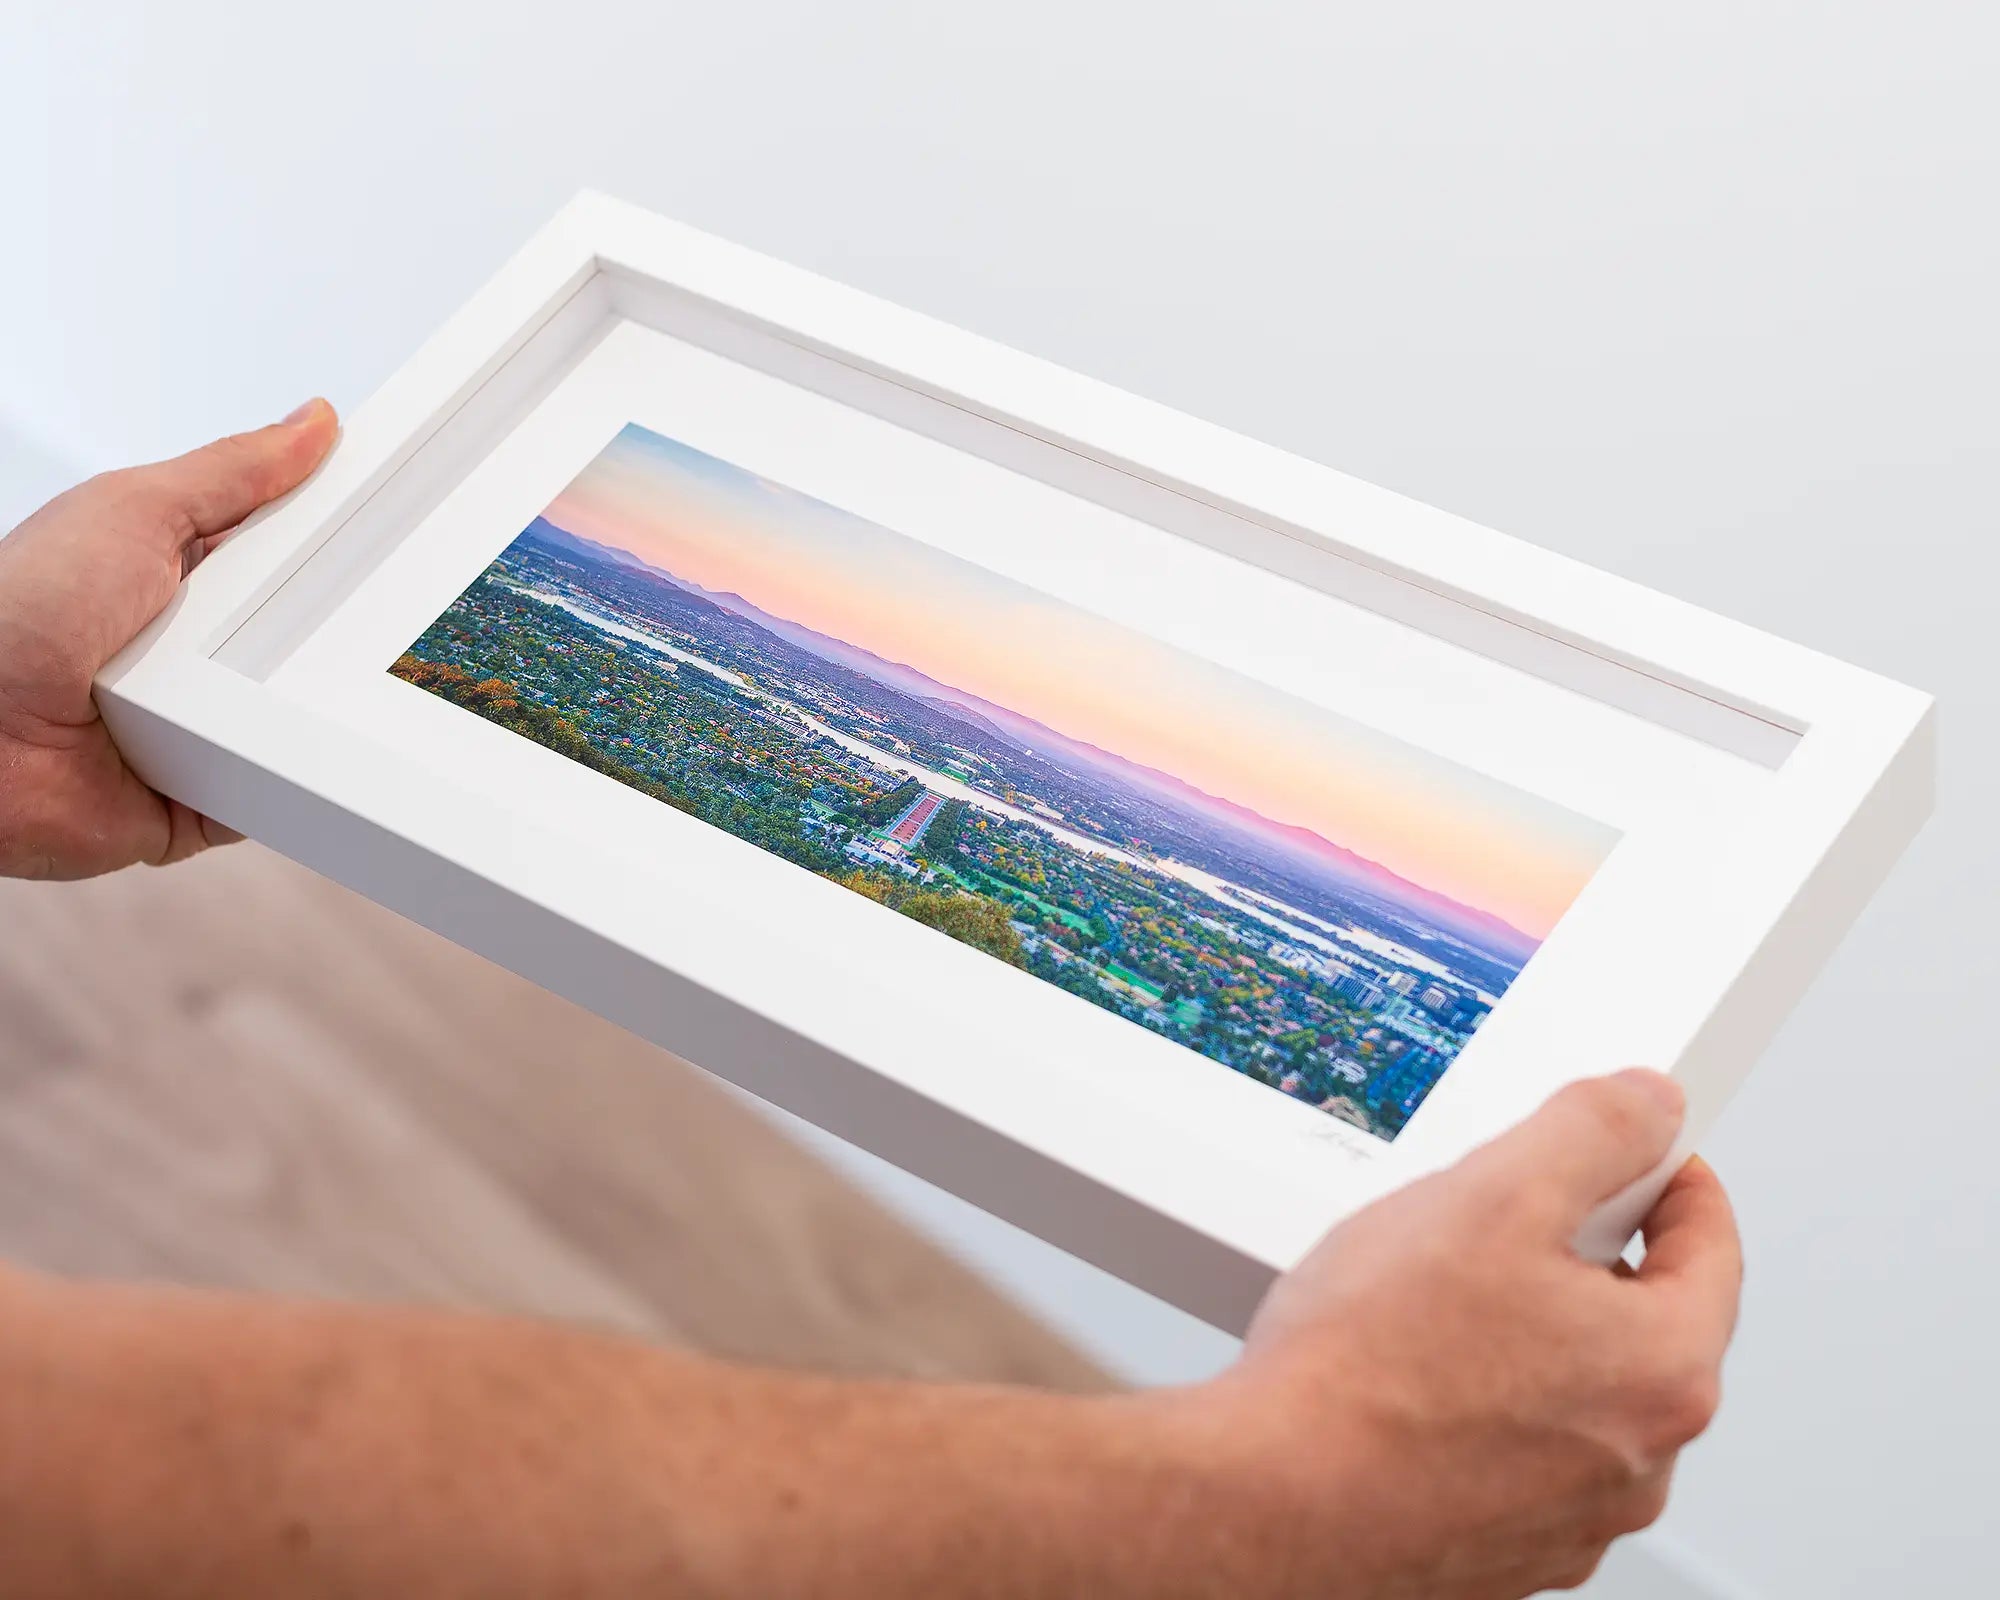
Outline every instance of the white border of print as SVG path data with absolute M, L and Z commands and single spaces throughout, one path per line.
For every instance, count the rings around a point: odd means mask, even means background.
M 359 413 L 319 475 L 197 570 L 165 617 L 104 672 L 98 698 L 121 744 L 155 785 L 802 1115 L 1227 1327 L 1240 1328 L 1257 1296 L 1323 1229 L 1375 1194 L 1455 1158 L 1568 1080 L 1636 1060 L 1672 1068 L 1690 1089 L 1689 1141 L 1700 1134 L 1929 808 L 1929 700 L 1917 693 L 624 206 L 588 195 L 571 206 Z M 1209 1062 L 389 679 L 374 659 L 414 609 L 455 593 L 625 420 L 637 420 L 824 499 L 1114 616 L 1125 603 L 1170 636 L 1227 567 L 1253 625 L 1202 642 L 1222 663 L 1262 677 L 1626 829 L 1625 837 L 1402 1136 L 1386 1147 Z M 1001 545 L 971 520 L 956 473 L 993 474 L 1088 486 L 1069 551 L 1151 540 L 1146 592 L 1104 583 L 1105 563 Z M 1439 666 L 1424 717 L 1390 694 L 1355 703 L 1353 673 L 1373 648 Z M 1665 1172 L 1604 1210 L 1587 1248 L 1615 1251 Z M 809 409 L 846 409 L 852 449 L 811 461 Z M 1330 606 L 1341 607 L 1351 658 L 1299 625 Z M 791 412 L 755 416 L 792 364 Z M 919 443 L 929 465 L 885 473 L 890 454 Z M 881 971 L 923 975 L 885 1006 Z

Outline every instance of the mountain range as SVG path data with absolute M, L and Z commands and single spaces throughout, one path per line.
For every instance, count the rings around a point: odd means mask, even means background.
M 1136 790 L 1158 802 L 1192 811 L 1229 832 L 1274 847 L 1302 867 L 1332 880 L 1338 887 L 1370 891 L 1499 945 L 1524 959 L 1539 942 L 1497 916 L 1430 890 L 1306 827 L 1271 819 L 1251 808 L 1207 792 L 1175 776 L 1059 732 L 1034 719 L 934 679 L 918 669 L 766 611 L 739 594 L 707 588 L 622 549 L 590 540 L 538 516 L 521 535 L 579 560 L 608 564 L 654 577 L 818 658 L 839 665 L 1068 771 Z

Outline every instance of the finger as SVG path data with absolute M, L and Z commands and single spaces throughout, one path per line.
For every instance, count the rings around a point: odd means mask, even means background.
M 167 820 L 166 838 L 159 851 L 148 858 L 148 864 L 155 866 L 173 865 L 200 853 L 209 846 L 202 815 L 178 801 L 165 800 Z
M 221 823 L 203 814 L 198 820 L 202 836 L 206 844 L 212 847 L 242 842 L 246 835 Z
M 138 470 L 161 495 L 168 512 L 167 529 L 177 548 L 205 540 L 208 544 L 263 505 L 297 487 L 319 464 L 334 441 L 339 422 L 333 408 L 324 399 L 314 399 L 296 409 L 286 420 L 257 430 L 226 437 L 176 458 Z
M 171 847 L 173 828 L 171 805 L 123 765 L 107 737 L 96 738 L 78 749 L 39 751 L 29 748 L 24 759 L 0 773 L 0 788 L 8 775 L 22 779 L 20 793 L 28 808 L 21 813 L 28 854 L 5 849 L 6 839 L 0 839 L 0 872 L 61 879 L 89 878 L 162 857 Z
M 1587 1518 L 1590 1535 L 1608 1540 L 1640 1531 L 1656 1522 L 1666 1508 L 1678 1462 L 1677 1455 L 1669 1455 L 1664 1462 L 1630 1481 L 1618 1483 L 1603 1493 Z
M 1478 1152 L 1472 1162 L 1491 1180 L 1509 1187 L 1531 1185 L 1550 1196 L 1557 1221 L 1571 1229 L 1598 1204 L 1638 1180 L 1666 1158 L 1681 1127 L 1686 1102 L 1678 1085 L 1662 1074 L 1636 1069 L 1574 1083 L 1555 1094 L 1538 1112 Z
M 1694 1156 L 1679 1170 L 1641 1227 L 1647 1250 L 1636 1276 L 1638 1283 L 1673 1292 L 1709 1327 L 1721 1346 L 1733 1332 L 1739 1304 L 1743 1269 L 1740 1237 L 1731 1204 L 1722 1183 L 1705 1161 Z

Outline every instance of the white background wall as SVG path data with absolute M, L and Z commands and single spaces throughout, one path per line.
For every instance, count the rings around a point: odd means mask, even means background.
M 1665 1547 L 1719 1591 L 1778 1598 L 1994 1593 L 1989 1442 L 2000 1429 L 1995 1252 L 2000 1077 L 1992 1068 L 1996 677 L 1990 657 L 2000 416 L 1998 33 L 1985 5 L 1815 3 L 1270 5 L 656 3 L 69 6 L 0 0 L 0 492 L 16 511 L 62 460 L 84 469 L 166 451 L 281 412 L 313 390 L 357 402 L 571 190 L 591 184 L 1943 694 L 1945 758 L 1941 812 L 1716 1132 L 1709 1153 L 1735 1187 L 1751 1249 L 1750 1289 L 1723 1419 L 1685 1465 Z M 1214 1364 L 1224 1347 L 1088 1271 L 905 1186 L 902 1201 L 1136 1372 L 1160 1378 Z M 1604 1585 L 1626 1599 L 1688 1591 L 1632 1564 Z

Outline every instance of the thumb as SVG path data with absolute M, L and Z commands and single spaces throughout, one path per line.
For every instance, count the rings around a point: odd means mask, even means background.
M 305 403 L 279 423 L 220 439 L 180 456 L 139 470 L 169 510 L 168 532 L 179 548 L 226 532 L 263 505 L 289 492 L 311 474 L 331 447 L 339 424 L 329 402 L 316 398 Z
M 1647 1174 L 1668 1156 L 1682 1125 L 1686 1103 L 1680 1086 L 1669 1076 L 1642 1069 L 1629 1069 L 1613 1075 L 1575 1082 L 1555 1094 L 1531 1117 L 1487 1145 L 1472 1158 L 1489 1178 L 1511 1187 L 1526 1183 L 1549 1195 L 1560 1216 L 1555 1219 L 1562 1228 L 1571 1229 L 1595 1207 Z

